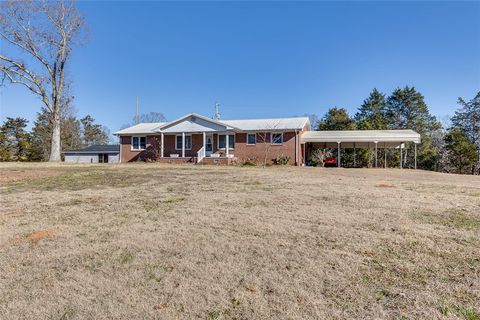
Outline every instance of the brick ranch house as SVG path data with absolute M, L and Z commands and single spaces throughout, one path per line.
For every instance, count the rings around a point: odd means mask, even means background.
M 161 123 L 143 123 L 115 132 L 120 139 L 120 162 L 128 162 L 151 159 L 166 163 L 190 163 L 219 164 L 242 163 L 246 161 L 261 163 L 266 160 L 269 164 L 274 162 L 278 156 L 283 155 L 289 157 L 289 164 L 296 165 L 304 162 L 300 137 L 304 131 L 310 130 L 310 123 L 308 117 L 279 118 L 273 119 L 221 120 L 217 120 L 191 113 L 171 122 Z
M 143 123 L 115 132 L 120 139 L 120 162 L 131 162 L 151 159 L 159 162 L 173 163 L 225 164 L 250 162 L 261 163 L 274 163 L 279 155 L 288 157 L 288 163 L 292 165 L 304 165 L 308 163 L 312 150 L 319 148 L 337 149 L 336 157 L 337 166 L 341 166 L 341 149 L 353 149 L 355 164 L 355 150 L 360 148 L 374 150 L 376 168 L 378 163 L 378 149 L 397 148 L 400 156 L 399 165 L 402 169 L 403 150 L 405 143 L 414 143 L 415 165 L 416 169 L 417 146 L 421 141 L 420 135 L 412 130 L 357 130 L 335 131 L 312 131 L 308 117 L 298 117 L 267 119 L 225 120 L 216 120 L 192 113 L 170 122 L 160 123 Z M 384 153 L 385 158 L 383 162 L 386 166 L 388 153 Z

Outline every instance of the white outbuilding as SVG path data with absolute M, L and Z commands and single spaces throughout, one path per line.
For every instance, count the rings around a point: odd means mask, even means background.
M 120 145 L 93 145 L 83 149 L 66 151 L 64 153 L 64 161 L 70 163 L 118 163 L 119 161 Z

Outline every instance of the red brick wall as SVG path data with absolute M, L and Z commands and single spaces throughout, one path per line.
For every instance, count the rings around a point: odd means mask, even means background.
M 294 165 L 296 161 L 295 156 L 295 142 L 297 142 L 298 164 L 303 163 L 303 156 L 302 147 L 300 143 L 301 132 L 297 132 L 297 139 L 295 139 L 295 131 L 284 132 L 282 145 L 276 145 L 270 144 L 270 135 L 267 133 L 267 144 L 263 143 L 264 133 L 257 133 L 257 143 L 254 145 L 247 145 L 246 142 L 247 133 L 239 133 L 235 134 L 235 148 L 229 151 L 241 162 L 250 161 L 258 163 L 263 163 L 266 150 L 268 147 L 267 162 L 272 163 L 278 156 L 282 154 L 290 157 L 289 164 Z M 157 145 L 160 149 L 160 135 L 156 136 L 147 136 L 147 149 L 143 151 L 137 151 L 131 150 L 131 136 L 122 136 L 120 140 L 121 142 L 121 162 L 127 162 L 144 160 L 154 154 L 154 146 Z M 166 135 L 164 137 L 164 157 L 169 157 L 170 154 L 177 154 L 181 157 L 182 150 L 175 150 L 176 141 L 175 135 Z M 185 157 L 196 157 L 198 151 L 203 145 L 203 134 L 192 134 L 192 150 L 185 150 Z M 224 154 L 224 150 L 217 150 L 218 134 L 213 134 L 213 152 Z M 157 150 L 158 156 L 161 151 Z M 157 138 L 157 142 L 152 140 Z
M 155 151 L 153 150 L 156 145 L 158 149 L 156 152 L 160 157 L 160 152 L 159 150 L 161 142 L 160 134 L 154 136 L 147 136 L 147 141 L 146 150 L 141 151 L 135 150 L 131 150 L 131 136 L 122 136 L 120 140 L 121 146 L 121 162 L 128 162 L 144 160 L 149 157 L 152 157 Z M 175 148 L 176 144 L 175 135 L 164 135 L 164 157 L 169 157 L 170 154 L 178 154 L 181 158 L 182 150 L 176 150 Z M 196 157 L 198 151 L 203 145 L 203 134 L 192 134 L 192 150 L 185 150 L 185 157 Z M 152 141 L 156 138 L 157 142 Z
M 160 145 L 160 136 L 146 136 L 146 150 L 131 150 L 131 136 L 121 136 L 120 138 L 121 158 L 121 162 L 125 162 L 140 161 L 144 160 L 149 157 L 153 157 L 154 149 L 153 151 L 155 145 Z
M 176 144 L 176 135 L 168 135 L 164 134 L 164 157 L 168 157 L 172 154 L 179 154 L 180 158 L 182 155 L 182 150 L 175 150 Z M 190 150 L 185 149 L 185 157 L 196 157 L 199 150 L 203 145 L 203 134 L 192 134 L 192 149 Z
M 246 143 L 247 133 L 236 133 L 235 149 L 231 151 L 238 160 L 239 162 L 250 161 L 258 163 L 263 163 L 266 154 L 267 156 L 267 162 L 272 163 L 278 156 L 282 154 L 290 157 L 289 164 L 294 165 L 295 163 L 295 132 L 284 132 L 283 137 L 283 143 L 280 145 L 270 144 L 270 134 L 267 133 L 266 138 L 266 143 L 263 142 L 265 135 L 264 133 L 257 133 L 257 143 L 254 145 L 249 145 Z M 299 135 L 297 133 L 297 144 L 298 148 L 296 152 L 300 151 Z

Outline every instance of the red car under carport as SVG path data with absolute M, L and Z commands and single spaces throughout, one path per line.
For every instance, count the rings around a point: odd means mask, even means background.
M 336 167 L 337 165 L 337 161 L 335 157 L 328 157 L 324 159 L 324 167 Z

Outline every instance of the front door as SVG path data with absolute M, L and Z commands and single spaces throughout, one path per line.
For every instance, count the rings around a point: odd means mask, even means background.
M 205 147 L 206 155 L 208 155 L 212 154 L 213 150 L 213 136 L 211 135 L 207 135 L 206 138 L 206 145 Z

